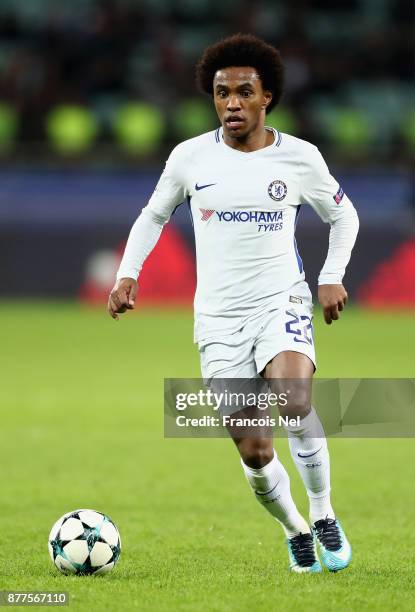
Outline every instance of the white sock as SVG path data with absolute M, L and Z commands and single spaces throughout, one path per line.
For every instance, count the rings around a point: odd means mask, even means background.
M 301 420 L 301 426 L 286 426 L 291 454 L 307 491 L 310 504 L 310 519 L 312 524 L 321 519 L 335 517 L 330 498 L 330 461 L 325 434 L 321 422 L 313 407 L 310 413 Z
M 268 464 L 263 467 L 258 469 L 250 468 L 241 461 L 245 474 L 254 492 L 256 498 L 273 517 L 279 521 L 283 528 L 287 538 L 290 538 L 301 533 L 309 533 L 310 529 L 305 519 L 301 516 L 296 507 L 291 495 L 289 477 L 284 467 L 278 459 L 274 450 L 274 457 Z

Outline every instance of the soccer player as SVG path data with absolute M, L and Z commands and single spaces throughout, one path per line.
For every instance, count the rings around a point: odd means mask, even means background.
M 337 320 L 348 299 L 342 280 L 358 232 L 358 218 L 353 205 L 329 171 L 318 149 L 309 143 L 265 126 L 266 114 L 279 103 L 283 86 L 283 66 L 278 50 L 253 36 L 238 34 L 207 47 L 196 68 L 199 89 L 212 96 L 221 126 L 217 129 L 181 143 L 173 150 L 152 196 L 132 227 L 114 287 L 109 297 L 108 312 L 114 318 L 134 306 L 137 293 L 137 279 L 146 258 L 156 244 L 163 227 L 179 204 L 187 200 L 193 221 L 197 259 L 197 288 L 195 298 L 195 340 L 200 350 L 202 374 L 205 380 L 263 377 L 270 381 L 285 379 L 311 380 L 315 369 L 315 353 L 312 332 L 312 301 L 294 235 L 300 207 L 309 204 L 330 227 L 328 255 L 319 276 L 318 298 L 327 324 Z M 347 567 L 351 558 L 351 547 L 332 507 L 330 497 L 330 462 L 324 431 L 307 393 L 298 393 L 295 407 L 300 419 L 299 424 L 287 428 L 291 454 L 307 491 L 310 505 L 310 525 L 299 513 L 291 495 L 289 477 L 274 450 L 272 437 L 234 436 L 245 474 L 257 499 L 281 525 L 286 537 L 291 570 L 297 572 L 321 572 L 323 563 L 329 570 L 337 571 Z

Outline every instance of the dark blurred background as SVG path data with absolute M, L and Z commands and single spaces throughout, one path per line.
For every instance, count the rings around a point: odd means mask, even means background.
M 415 184 L 415 2 L 411 0 L 273 0 L 70 0 L 0 0 L 0 254 L 2 269 L 1 295 L 74 297 L 100 301 L 110 285 L 128 229 L 152 191 L 166 157 L 175 143 L 218 126 L 211 101 L 194 90 L 194 65 L 205 47 L 222 37 L 239 31 L 255 33 L 280 49 L 286 66 L 286 87 L 282 104 L 268 117 L 268 124 L 318 145 L 337 178 L 358 207 L 363 227 L 346 280 L 356 300 L 371 306 L 415 306 L 415 251 L 414 238 Z M 143 297 L 153 301 L 189 301 L 194 284 L 191 227 L 185 210 L 179 208 L 143 274 Z M 326 250 L 327 229 L 307 210 L 297 233 L 309 282 L 313 287 Z M 163 265 L 167 258 L 176 263 L 169 288 L 161 289 Z

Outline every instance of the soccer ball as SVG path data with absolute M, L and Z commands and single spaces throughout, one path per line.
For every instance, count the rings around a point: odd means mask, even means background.
M 53 526 L 49 536 L 48 547 L 51 558 L 56 567 L 64 574 L 103 574 L 112 570 L 120 555 L 121 549 L 121 542 L 119 533 L 115 525 L 109 517 L 97 511 L 86 509 L 80 509 L 63 515 Z

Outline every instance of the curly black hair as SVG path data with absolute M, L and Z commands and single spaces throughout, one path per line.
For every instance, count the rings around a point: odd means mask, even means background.
M 264 90 L 272 91 L 272 99 L 266 110 L 268 114 L 278 103 L 282 96 L 284 77 L 284 66 L 279 51 L 261 39 L 253 35 L 238 33 L 222 40 L 206 48 L 196 67 L 196 80 L 198 88 L 204 93 L 213 95 L 213 81 L 216 71 L 224 68 L 236 66 L 249 66 L 256 69 L 261 80 Z

